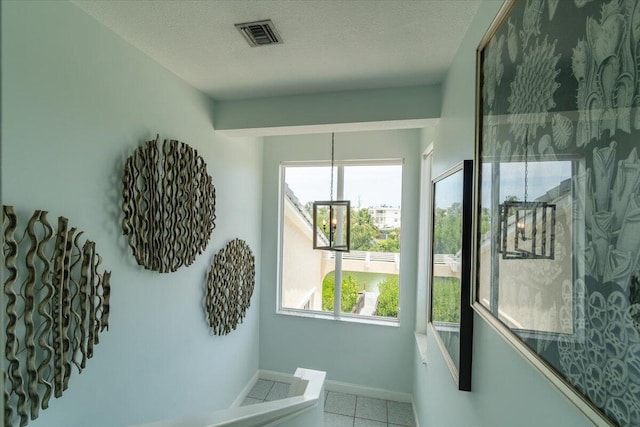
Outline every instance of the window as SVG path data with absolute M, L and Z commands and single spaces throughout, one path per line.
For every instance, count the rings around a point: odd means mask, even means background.
M 279 311 L 291 313 L 311 313 L 347 317 L 397 320 L 399 311 L 400 226 L 401 220 L 402 160 L 388 160 L 384 161 L 365 161 L 339 163 L 334 168 L 333 198 L 351 200 L 351 250 L 347 253 L 313 250 L 312 208 L 314 200 L 330 200 L 331 168 L 328 163 L 283 163 L 281 169 L 279 286 Z

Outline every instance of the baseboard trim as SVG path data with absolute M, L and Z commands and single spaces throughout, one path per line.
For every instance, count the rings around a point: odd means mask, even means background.
M 413 398 L 412 394 L 387 390 L 337 381 L 328 380 L 324 382 L 326 391 L 332 391 L 357 395 L 367 397 L 413 404 Z M 415 413 L 415 405 L 413 405 L 414 411 Z

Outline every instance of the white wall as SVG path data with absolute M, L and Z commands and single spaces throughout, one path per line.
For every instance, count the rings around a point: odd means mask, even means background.
M 246 240 L 257 256 L 258 275 L 260 266 L 260 243 L 262 140 L 250 138 L 231 139 L 213 133 L 213 103 L 69 2 L 2 2 L 2 203 L 16 206 L 18 213 L 28 216 L 34 209 L 49 209 L 51 220 L 62 214 L 96 243 L 105 268 L 112 270 L 112 286 L 110 331 L 102 333 L 95 354 L 82 374 L 72 373 L 68 390 L 29 425 L 53 427 L 121 426 L 219 408 L 227 408 L 258 368 L 259 280 L 245 322 L 227 337 L 210 336 L 202 307 L 203 283 L 212 255 L 235 236 Z M 121 168 L 133 148 L 159 133 L 162 138 L 175 138 L 191 144 L 204 157 L 216 188 L 216 226 L 206 250 L 190 267 L 171 274 L 154 273 L 137 266 L 120 228 Z
M 291 372 L 300 367 L 327 371 L 327 379 L 410 393 L 412 383 L 413 333 L 415 321 L 415 297 L 418 199 L 420 146 L 420 130 L 414 129 L 378 132 L 353 132 L 336 134 L 336 159 L 359 159 L 404 158 L 402 201 L 403 206 L 401 248 L 400 327 L 307 318 L 276 314 L 279 162 L 289 160 L 330 160 L 330 134 L 265 137 L 263 177 L 263 220 L 262 251 L 263 255 L 260 327 L 260 369 Z
M 287 200 L 284 204 L 284 223 L 283 228 L 288 231 L 283 243 L 283 252 L 288 258 L 287 268 L 283 268 L 282 275 L 285 291 L 283 295 L 283 306 L 290 308 L 302 308 L 311 297 L 312 303 L 309 308 L 316 310 L 322 310 L 322 290 L 320 285 L 326 273 L 324 259 L 326 252 L 313 250 L 313 240 L 312 227 L 302 216 L 292 203 Z
M 455 385 L 437 345 L 432 336 L 428 334 L 427 364 L 422 364 L 419 353 L 415 351 L 413 394 L 420 425 L 437 427 L 508 426 L 561 426 L 565 427 L 589 425 L 588 421 L 537 371 L 520 356 L 485 322 L 475 314 L 474 327 L 472 392 L 460 392 Z M 499 8 L 501 1 L 485 1 L 481 6 L 460 48 L 448 73 L 444 87 L 442 116 L 439 131 L 435 136 L 433 173 L 435 177 L 462 159 L 474 158 L 475 52 L 480 40 Z

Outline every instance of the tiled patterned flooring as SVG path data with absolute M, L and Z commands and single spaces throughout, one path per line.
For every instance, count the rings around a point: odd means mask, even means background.
M 244 406 L 259 403 L 287 398 L 289 389 L 289 384 L 281 382 L 276 382 L 267 380 L 259 379 L 245 398 L 241 406 Z
M 415 427 L 412 404 L 378 399 L 331 391 L 327 391 L 325 395 L 325 427 Z M 256 383 L 243 402 L 242 406 L 285 398 L 288 394 L 289 384 L 260 379 Z
M 415 427 L 412 404 L 378 399 L 330 391 L 326 393 L 325 404 L 325 427 Z

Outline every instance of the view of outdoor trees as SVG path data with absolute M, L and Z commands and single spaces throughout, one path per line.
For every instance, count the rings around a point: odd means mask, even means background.
M 400 229 L 382 230 L 375 225 L 369 209 L 351 209 L 351 250 L 356 251 L 383 252 L 399 253 Z M 454 203 L 446 208 L 435 208 L 434 220 L 437 225 L 434 231 L 434 254 L 457 255 L 461 248 L 462 208 L 461 203 Z M 434 294 L 432 312 L 432 318 L 444 322 L 458 322 L 460 313 L 459 301 L 460 281 L 457 277 L 433 277 L 432 289 Z M 374 315 L 397 318 L 398 314 L 399 276 L 390 276 L 377 284 L 378 298 Z M 359 275 L 346 272 L 342 280 L 341 311 L 347 313 L 352 311 L 358 300 L 358 293 L 365 290 L 365 285 Z M 323 278 L 322 289 L 322 310 L 333 311 L 334 305 L 334 289 L 335 279 L 332 273 Z M 490 215 L 486 208 L 483 212 L 480 228 L 481 234 L 486 233 L 490 226 Z M 319 219 L 329 221 L 328 208 L 320 208 Z M 311 214 L 313 205 L 309 202 L 306 207 Z M 328 230 L 323 232 L 328 236 Z
M 400 228 L 395 228 L 388 230 L 382 230 L 375 225 L 369 209 L 351 209 L 351 250 L 356 251 L 400 253 Z M 387 278 L 378 284 L 379 295 L 374 315 L 397 318 L 398 312 L 399 279 L 397 275 Z M 365 286 L 353 275 L 348 274 L 342 279 L 341 302 L 341 311 L 348 313 L 352 311 L 357 302 L 359 292 L 365 291 Z M 334 311 L 334 292 L 335 277 L 331 274 L 323 278 L 322 293 L 322 310 L 327 311 Z M 329 209 L 323 206 L 318 212 L 318 221 L 329 223 Z M 309 203 L 306 207 L 312 216 L 313 204 Z M 328 239 L 329 230 L 322 230 Z
M 431 318 L 439 322 L 445 322 L 460 323 L 460 305 L 459 301 L 460 289 L 460 279 L 453 277 L 434 277 L 432 285 L 433 293 L 433 300 Z
M 463 169 L 458 169 L 436 182 L 434 189 L 433 236 L 433 251 L 430 314 L 429 318 L 442 347 L 446 348 L 450 361 L 459 369 L 459 349 L 461 302 L 461 269 L 463 238 L 463 207 L 462 203 Z
M 400 228 L 396 228 L 389 230 L 380 230 L 374 223 L 370 211 L 366 208 L 359 209 L 351 208 L 351 250 L 358 251 L 387 252 L 400 253 Z M 321 224 L 323 220 L 329 223 L 329 211 L 327 207 L 321 207 L 318 211 L 318 220 Z M 313 213 L 313 205 L 311 202 L 305 206 L 311 217 Z M 322 230 L 328 239 L 329 228 Z
M 347 313 L 351 312 L 357 301 L 359 291 L 363 290 L 363 285 L 358 282 L 357 279 L 350 275 L 348 275 L 342 279 L 341 302 L 341 311 Z M 322 307 L 323 311 L 334 311 L 335 279 L 333 274 L 329 274 L 323 279 L 322 290 Z
M 375 315 L 387 317 L 398 317 L 398 311 L 399 303 L 398 299 L 399 293 L 399 276 L 392 276 L 378 285 L 380 293 L 378 297 Z
M 462 215 L 462 207 L 460 203 L 454 203 L 447 208 L 436 208 L 434 214 L 434 249 L 434 254 L 444 254 L 457 255 L 461 249 Z M 459 322 L 460 310 L 459 302 L 460 288 L 460 279 L 453 277 L 437 277 L 433 277 L 432 290 L 433 294 L 432 319 L 444 322 Z M 482 210 L 480 229 L 481 236 L 490 230 L 490 211 L 486 208 Z
M 436 207 L 434 220 L 437 225 L 434 231 L 434 253 L 439 254 L 456 254 L 460 249 L 460 236 L 462 228 L 462 207 L 460 203 L 454 203 L 446 209 Z M 482 211 L 480 229 L 481 236 L 490 230 L 490 213 L 488 208 L 484 208 Z
M 456 254 L 461 249 L 462 211 L 462 207 L 460 203 L 454 203 L 446 209 L 436 207 L 435 212 L 434 222 L 437 226 L 434 229 L 434 244 L 433 253 L 438 254 Z
M 331 312 L 336 311 L 362 316 L 381 316 L 398 319 L 401 217 L 402 165 L 394 160 L 380 164 L 376 161 L 371 164 L 366 161 L 335 167 L 337 180 L 330 182 L 331 170 L 326 164 L 285 166 L 284 172 L 285 186 L 283 242 L 282 268 L 282 285 L 283 307 Z M 349 252 L 328 254 L 312 249 L 312 244 L 305 239 L 324 235 L 328 241 L 331 228 L 330 208 L 319 204 L 315 220 L 317 229 L 307 236 L 309 222 L 313 221 L 314 201 L 330 199 L 330 194 L 338 194 L 346 200 L 351 200 L 350 217 Z M 340 292 L 340 307 L 334 307 L 335 292 Z M 341 228 L 334 230 L 345 236 L 346 229 Z M 341 278 L 342 284 L 335 280 L 336 271 Z
M 378 316 L 398 318 L 399 275 L 389 275 L 384 280 L 377 284 L 379 295 L 377 301 L 376 310 L 373 314 Z M 349 272 L 345 272 L 346 276 L 342 279 L 341 298 L 341 311 L 345 313 L 351 313 L 357 302 L 359 292 L 363 292 L 367 289 L 361 274 Z M 335 277 L 333 272 L 328 274 L 323 280 L 322 291 L 322 307 L 323 311 L 333 311 L 334 307 L 334 291 Z

